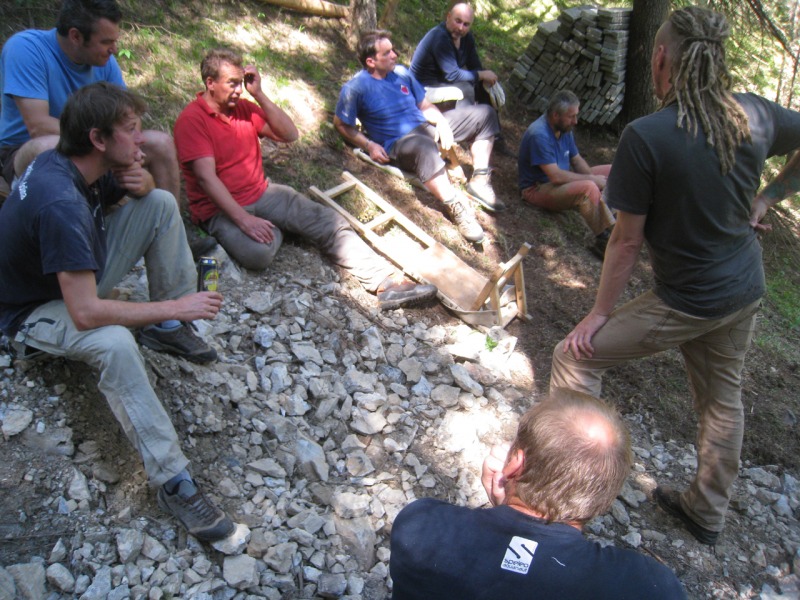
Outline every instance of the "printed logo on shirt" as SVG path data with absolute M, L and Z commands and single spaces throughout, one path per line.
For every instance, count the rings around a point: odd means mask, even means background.
M 409 90 L 407 86 L 401 83 L 400 90 L 404 95 L 408 95 L 409 94 Z
M 527 574 L 537 547 L 538 542 L 517 536 L 514 536 L 511 540 L 507 549 L 501 565 L 501 569 L 523 574 Z

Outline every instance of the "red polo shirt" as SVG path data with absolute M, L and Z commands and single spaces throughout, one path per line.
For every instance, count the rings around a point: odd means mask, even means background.
M 250 101 L 241 99 L 230 116 L 225 116 L 212 109 L 202 97 L 203 93 L 198 93 L 197 98 L 184 109 L 176 121 L 174 128 L 174 138 L 189 200 L 189 209 L 194 223 L 204 222 L 220 211 L 200 186 L 191 168 L 192 161 L 206 157 L 214 157 L 217 175 L 239 205 L 246 206 L 255 202 L 266 190 L 269 181 L 264 176 L 258 131 L 262 130 L 267 121 L 264 113 L 258 105 Z

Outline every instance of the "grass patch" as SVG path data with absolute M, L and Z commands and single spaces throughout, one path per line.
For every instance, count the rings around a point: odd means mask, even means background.
M 796 281 L 789 277 L 785 271 L 781 271 L 774 274 L 767 278 L 767 298 L 776 311 L 786 322 L 790 329 L 797 329 L 800 324 L 800 288 L 798 288 Z

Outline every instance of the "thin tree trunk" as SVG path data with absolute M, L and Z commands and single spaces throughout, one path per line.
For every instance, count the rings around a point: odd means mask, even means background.
M 626 123 L 651 113 L 656 109 L 657 103 L 653 90 L 652 80 L 651 59 L 653 43 L 657 31 L 668 15 L 670 7 L 670 0 L 634 0 L 630 23 L 630 34 L 627 58 L 624 107 L 622 121 Z
M 383 11 L 379 21 L 379 27 L 382 29 L 389 29 L 394 24 L 396 11 L 399 4 L 399 0 L 387 0 Z
M 376 0 L 351 0 L 350 8 L 351 16 L 350 28 L 352 41 L 356 43 L 361 34 L 367 31 L 377 29 Z

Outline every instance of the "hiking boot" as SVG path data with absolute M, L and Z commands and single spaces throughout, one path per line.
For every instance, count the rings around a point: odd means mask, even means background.
M 416 305 L 436 296 L 438 290 L 436 286 L 425 284 L 419 284 L 406 278 L 400 278 L 396 280 L 387 277 L 385 288 L 382 284 L 377 293 L 377 297 L 379 304 L 380 310 L 388 310 Z
M 234 531 L 235 526 L 231 519 L 220 509 L 211 503 L 197 487 L 193 480 L 182 480 L 172 494 L 167 491 L 165 486 L 160 487 L 157 494 L 158 503 L 161 508 L 175 516 L 187 530 L 191 534 L 200 540 L 210 542 L 221 540 L 229 536 Z
M 654 498 L 659 506 L 668 513 L 682 521 L 688 530 L 699 542 L 709 545 L 715 545 L 721 532 L 716 532 L 702 527 L 689 517 L 681 506 L 680 499 L 680 493 L 676 490 L 666 487 L 659 486 L 653 491 Z
M 593 243 L 589 247 L 590 251 L 603 261 L 607 246 L 611 233 L 611 228 L 609 228 L 595 236 Z
M 482 228 L 476 220 L 471 207 L 468 207 L 466 199 L 462 197 L 456 197 L 450 202 L 446 202 L 445 205 L 453 221 L 456 225 L 461 236 L 468 241 L 474 243 L 479 243 L 483 241 L 484 237 L 484 232 Z
M 137 341 L 142 345 L 154 350 L 173 354 L 197 363 L 205 363 L 213 361 L 218 357 L 215 350 L 207 345 L 203 340 L 194 333 L 194 325 L 183 321 L 180 327 L 170 330 L 166 330 L 153 326 L 142 329 L 137 332 Z
M 473 173 L 472 177 L 466 187 L 466 191 L 487 210 L 491 212 L 499 212 L 505 210 L 506 206 L 502 201 L 497 199 L 495 194 L 491 185 L 491 169 L 476 169 Z

